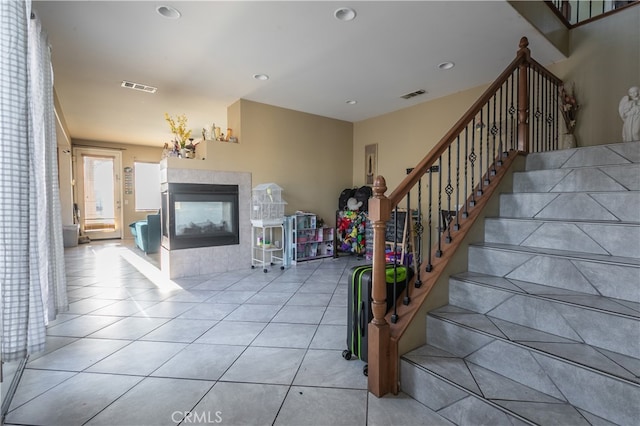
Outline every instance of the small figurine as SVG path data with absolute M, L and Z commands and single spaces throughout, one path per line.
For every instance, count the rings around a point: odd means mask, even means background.
M 640 90 L 638 86 L 632 86 L 628 91 L 628 95 L 622 98 L 619 104 L 619 113 L 624 123 L 622 133 L 622 138 L 623 142 L 636 141 L 640 141 Z

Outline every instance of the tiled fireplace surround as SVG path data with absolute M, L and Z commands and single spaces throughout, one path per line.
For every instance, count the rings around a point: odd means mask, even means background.
M 239 244 L 235 245 L 206 247 L 172 250 L 161 247 L 161 268 L 163 275 L 170 279 L 249 268 L 251 264 L 251 225 L 250 220 L 251 172 L 232 172 L 208 170 L 203 167 L 205 162 L 187 159 L 168 158 L 161 161 L 161 190 L 165 191 L 168 187 L 168 183 L 225 184 L 239 185 Z

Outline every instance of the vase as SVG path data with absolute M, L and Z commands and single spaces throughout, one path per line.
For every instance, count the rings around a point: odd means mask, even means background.
M 564 134 L 564 135 L 562 143 L 562 148 L 565 149 L 569 149 L 576 148 L 577 146 L 575 135 L 571 133 Z

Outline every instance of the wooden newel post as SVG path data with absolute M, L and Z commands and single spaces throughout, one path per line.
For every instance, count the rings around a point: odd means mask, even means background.
M 372 306 L 373 318 L 368 327 L 368 390 L 378 397 L 383 396 L 390 391 L 390 359 L 389 355 L 390 341 L 390 325 L 385 321 L 386 307 L 385 258 L 385 244 L 386 222 L 390 219 L 391 207 L 391 202 L 384 194 L 387 188 L 385 179 L 381 176 L 376 176 L 373 187 L 373 198 L 369 200 L 369 219 L 373 229 L 373 269 Z
M 528 48 L 528 39 L 522 36 L 519 46 L 518 56 L 523 56 L 524 60 L 520 62 L 518 73 L 518 151 L 523 152 L 529 152 L 529 125 L 528 121 L 529 109 L 528 72 L 528 64 L 530 57 L 530 51 Z

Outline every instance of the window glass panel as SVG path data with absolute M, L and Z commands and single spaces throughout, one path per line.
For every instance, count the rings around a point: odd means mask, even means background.
M 150 163 L 134 162 L 135 182 L 135 210 L 159 210 L 161 205 L 160 178 L 160 165 L 157 163 Z

